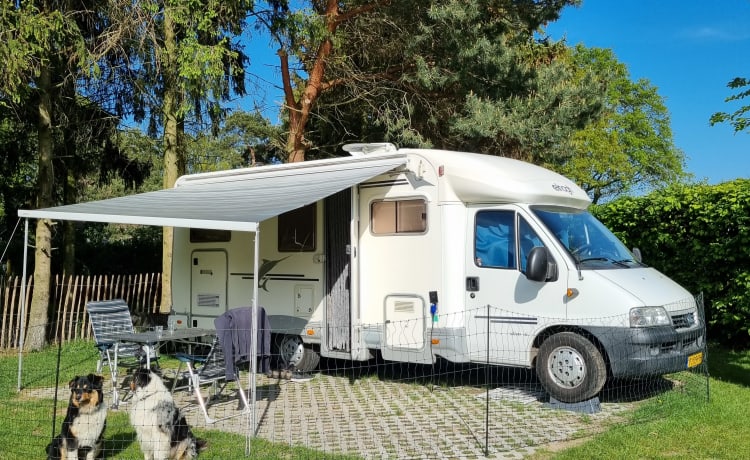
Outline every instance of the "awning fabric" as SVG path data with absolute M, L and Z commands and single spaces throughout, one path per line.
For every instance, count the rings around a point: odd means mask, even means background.
M 404 164 L 407 158 L 403 152 L 309 161 L 184 176 L 177 181 L 175 188 L 97 201 L 33 210 L 19 210 L 19 217 L 46 219 L 213 229 L 256 231 L 260 222 L 269 218 L 314 202 Z

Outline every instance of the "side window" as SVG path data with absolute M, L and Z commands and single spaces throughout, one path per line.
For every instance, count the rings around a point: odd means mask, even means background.
M 316 240 L 315 236 L 316 220 L 316 203 L 315 203 L 284 213 L 278 216 L 278 252 L 310 252 L 315 251 L 315 244 Z
M 373 234 L 401 234 L 406 233 L 410 234 L 426 232 L 426 225 L 427 221 L 426 210 L 426 201 L 422 199 L 409 199 L 407 200 L 373 201 L 371 205 L 370 222 L 370 227 Z
M 511 211 L 481 211 L 476 213 L 475 224 L 475 230 L 474 259 L 477 266 L 496 268 L 516 268 L 515 245 L 515 228 L 514 221 L 515 213 Z
M 231 231 L 227 230 L 218 230 L 204 229 L 190 228 L 190 243 L 206 243 L 229 242 L 231 239 Z
M 525 273 L 526 269 L 527 258 L 529 253 L 533 247 L 542 247 L 544 246 L 537 234 L 523 217 L 519 217 L 519 251 L 521 272 Z

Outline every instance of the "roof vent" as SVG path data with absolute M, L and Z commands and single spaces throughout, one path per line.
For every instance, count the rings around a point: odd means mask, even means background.
M 352 144 L 347 144 L 342 147 L 344 151 L 348 152 L 352 156 L 361 156 L 374 153 L 381 153 L 396 152 L 397 150 L 396 146 L 390 143 L 354 143 Z

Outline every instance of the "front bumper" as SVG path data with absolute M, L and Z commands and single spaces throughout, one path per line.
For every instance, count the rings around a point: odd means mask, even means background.
M 678 330 L 671 326 L 662 327 L 634 328 L 625 328 L 599 327 L 587 328 L 604 346 L 608 356 L 612 376 L 617 378 L 624 377 L 637 377 L 668 374 L 689 369 L 688 358 L 699 352 L 703 352 L 705 358 L 705 326 L 697 326 Z M 691 366 L 696 363 L 690 362 Z

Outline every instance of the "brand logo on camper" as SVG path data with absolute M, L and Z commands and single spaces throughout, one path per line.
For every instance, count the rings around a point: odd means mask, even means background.
M 267 288 L 267 284 L 270 278 L 267 276 L 271 270 L 279 263 L 291 256 L 287 256 L 280 259 L 274 260 L 263 259 L 261 264 L 259 268 L 259 280 L 260 282 L 259 287 L 267 292 L 271 292 Z
M 556 184 L 552 184 L 552 187 L 555 191 L 569 193 L 567 194 L 573 195 L 573 191 L 569 186 Z

